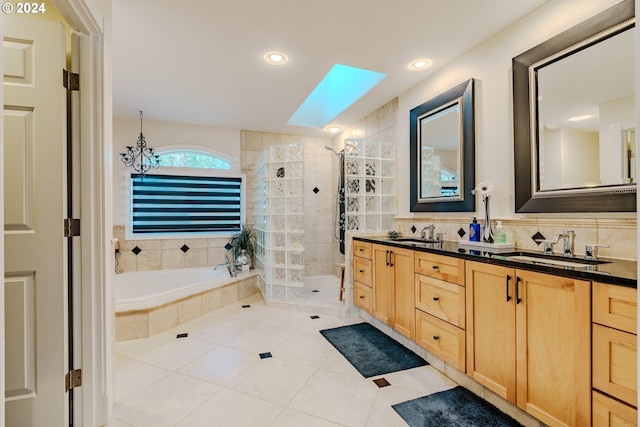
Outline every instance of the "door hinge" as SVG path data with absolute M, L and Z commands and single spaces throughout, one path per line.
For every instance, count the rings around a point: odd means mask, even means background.
M 75 91 L 79 91 L 79 78 L 80 78 L 78 73 L 73 73 L 63 69 L 63 86 L 68 90 Z
M 77 369 L 71 371 L 66 374 L 65 379 L 65 386 L 66 392 L 74 388 L 82 386 L 82 369 Z
M 80 236 L 80 219 L 66 218 L 64 221 L 64 237 L 75 237 Z

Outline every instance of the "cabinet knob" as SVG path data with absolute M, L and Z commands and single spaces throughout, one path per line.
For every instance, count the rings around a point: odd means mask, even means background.
M 362 252 L 363 252 L 363 248 L 359 248 L 359 251 Z
M 439 336 L 435 335 L 434 334 L 433 339 L 437 341 L 438 339 L 439 341 Z
M 431 267 L 435 270 L 436 270 L 440 267 L 438 265 L 434 265 Z
M 362 295 L 358 298 L 362 299 L 366 298 Z
M 363 270 L 359 270 L 360 273 L 363 273 L 365 271 Z
M 439 299 L 439 297 L 433 297 L 434 302 L 435 301 L 438 301 Z

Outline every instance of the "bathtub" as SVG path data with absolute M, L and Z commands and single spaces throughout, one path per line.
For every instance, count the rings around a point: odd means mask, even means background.
M 215 270 L 210 267 L 202 268 L 126 272 L 121 274 L 115 274 L 113 279 L 116 317 L 116 341 L 148 337 L 159 333 L 212 311 L 258 293 L 256 272 L 238 273 L 237 277 L 231 277 L 226 269 Z

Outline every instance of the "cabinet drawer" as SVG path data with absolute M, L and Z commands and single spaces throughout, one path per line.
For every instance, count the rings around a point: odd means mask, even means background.
M 461 286 L 420 274 L 415 274 L 415 296 L 416 300 L 415 304 L 417 308 L 463 329 L 465 328 L 465 288 Z
M 358 307 L 368 312 L 368 313 L 372 313 L 372 289 L 369 287 L 358 282 L 354 282 L 354 304 Z
M 592 350 L 593 364 L 593 387 L 625 402 L 637 407 L 637 336 L 619 330 L 593 324 L 593 346 Z
M 637 289 L 594 282 L 593 285 L 593 321 L 597 323 L 626 331 L 632 333 L 637 334 Z
M 464 285 L 464 260 L 452 257 L 423 252 L 416 252 L 415 261 L 415 272 L 421 274 L 461 285 Z
M 372 248 L 371 243 L 358 241 L 353 241 L 353 255 L 359 257 L 371 260 L 372 253 L 371 248 Z
M 372 286 L 372 261 L 358 257 L 354 257 L 353 276 L 354 280 L 370 287 Z
M 465 372 L 465 331 L 454 326 L 416 308 L 416 338 L 417 344 L 463 372 Z
M 637 427 L 637 409 L 633 407 L 624 404 L 600 393 L 596 391 L 592 391 L 592 403 L 593 427 Z

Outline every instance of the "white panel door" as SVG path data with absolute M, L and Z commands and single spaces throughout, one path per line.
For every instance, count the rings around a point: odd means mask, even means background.
M 64 31 L 60 23 L 38 20 L 23 15 L 5 14 L 3 47 L 4 61 L 4 120 L 5 246 L 5 283 L 6 407 L 6 425 L 23 427 L 58 426 L 68 425 L 68 402 L 65 390 L 65 375 L 67 368 L 67 242 L 63 235 L 63 224 L 66 208 L 66 97 L 62 82 L 62 72 L 65 62 Z

